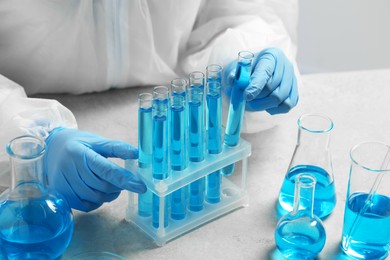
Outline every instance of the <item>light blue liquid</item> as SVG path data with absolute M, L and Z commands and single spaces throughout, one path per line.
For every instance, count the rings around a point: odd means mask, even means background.
M 139 216 L 143 217 L 147 217 L 151 216 L 152 212 L 152 193 L 148 188 L 145 193 L 141 194 L 138 195 L 138 212 Z
M 207 145 L 207 149 L 209 154 L 219 154 L 222 150 L 222 130 L 222 101 L 220 92 L 221 88 L 220 82 L 216 80 L 209 79 L 209 91 L 206 96 L 207 108 L 207 120 L 208 133 L 207 138 L 208 140 Z M 206 201 L 210 203 L 218 203 L 220 200 L 220 192 L 221 180 L 220 169 L 206 176 Z
M 170 161 L 172 170 L 180 171 L 185 169 L 187 165 L 186 160 L 186 133 L 187 125 L 185 111 L 185 106 L 178 106 L 172 105 L 170 110 L 171 112 L 171 134 Z
M 168 132 L 167 117 L 164 115 L 158 116 L 160 115 L 155 115 L 153 119 L 153 149 L 152 160 L 153 178 L 161 180 L 168 177 Z
M 138 166 L 141 168 L 150 168 L 152 163 L 152 151 L 153 147 L 152 144 L 153 128 L 152 107 L 147 108 L 139 108 L 138 113 L 138 147 L 139 153 Z M 144 194 L 138 194 L 138 212 L 139 216 L 146 217 L 150 216 L 152 212 L 152 195 L 151 191 L 147 190 Z
M 221 127 L 222 129 L 222 99 L 219 91 L 209 93 L 206 95 L 207 109 L 207 125 L 208 129 L 207 142 L 207 147 L 208 153 L 213 154 L 217 154 L 221 152 L 222 144 Z
M 162 100 L 153 100 L 153 107 L 154 110 L 153 115 L 153 142 L 152 165 L 152 170 L 153 178 L 159 180 L 164 179 L 168 177 L 168 130 L 167 115 L 168 99 Z M 159 213 L 160 209 L 159 204 L 159 197 L 153 193 L 152 206 L 152 224 L 155 228 L 159 228 Z M 168 226 L 168 218 L 167 214 L 168 210 L 167 200 L 164 197 L 164 227 Z
M 192 100 L 189 101 L 189 138 L 190 142 L 189 157 L 190 162 L 199 162 L 204 160 L 204 127 L 205 129 L 204 118 L 203 91 L 204 87 L 200 86 L 199 88 L 191 89 L 192 93 Z M 189 201 L 189 210 L 194 211 L 199 211 L 203 209 L 204 198 L 205 180 L 206 179 L 202 178 L 196 181 L 195 181 L 190 184 Z
M 150 168 L 152 161 L 152 134 L 153 126 L 152 111 L 152 107 L 147 108 L 140 108 L 138 111 L 138 146 L 139 154 L 138 163 L 139 167 L 144 168 Z
M 152 223 L 153 227 L 158 228 L 159 228 L 159 221 L 160 203 L 160 197 L 156 196 L 158 195 L 153 194 L 153 206 Z M 168 210 L 167 197 L 164 197 L 164 227 L 167 227 L 168 225 Z
M 346 204 L 344 218 L 344 223 L 341 248 L 344 252 L 351 256 L 361 259 L 385 259 L 388 255 L 390 247 L 390 198 L 382 195 L 377 194 L 372 197 L 370 206 L 368 206 L 366 211 L 362 215 L 358 216 L 359 213 L 364 206 L 368 195 L 367 193 L 353 193 L 350 197 Z M 358 221 L 350 238 L 350 231 L 353 223 L 358 217 Z M 349 247 L 346 245 L 349 239 Z
M 227 123 L 225 132 L 224 143 L 229 146 L 236 146 L 239 140 L 245 107 L 244 92 L 245 88 L 249 85 L 251 73 L 251 62 L 238 62 L 236 72 L 235 78 L 233 84 L 228 115 Z M 232 164 L 222 169 L 222 174 L 226 176 L 231 175 L 234 171 L 234 164 Z
M 275 240 L 278 250 L 288 259 L 314 259 L 320 253 L 324 246 L 326 241 L 326 235 L 324 227 L 316 219 L 308 216 L 303 216 L 298 218 L 292 219 L 282 220 L 275 231 Z
M 202 178 L 198 180 L 191 183 L 190 186 L 189 205 L 189 210 L 194 211 L 199 211 L 203 209 L 204 207 L 204 200 L 205 178 Z
M 46 197 L 44 199 L 40 198 L 26 200 L 8 201 L 0 205 L 0 243 L 1 253 L 6 255 L 8 259 L 55 259 L 61 256 L 68 246 L 72 238 L 74 223 L 72 215 L 69 214 L 70 210 L 67 204 L 61 199 L 55 199 L 51 200 Z
M 189 186 L 186 186 L 173 192 L 171 196 L 171 218 L 177 220 L 181 220 L 185 218 L 187 209 L 186 207 L 187 197 L 187 187 Z
M 186 111 L 185 104 L 185 92 L 180 93 L 172 94 L 172 98 L 173 100 L 170 108 L 171 114 L 171 139 L 170 156 L 171 169 L 178 171 L 184 170 L 187 166 L 187 145 L 186 147 L 187 137 L 186 133 L 187 129 Z M 184 219 L 186 215 L 187 200 L 186 199 L 187 191 L 187 187 L 184 187 L 173 192 L 171 198 L 171 218 L 178 220 Z
M 195 162 L 199 162 L 204 160 L 204 127 L 205 129 L 204 122 L 204 107 L 202 101 L 189 101 L 189 139 L 190 143 L 189 152 L 189 157 L 190 161 Z
M 329 215 L 333 210 L 336 204 L 336 200 L 335 189 L 334 183 L 330 175 L 323 169 L 319 167 L 308 165 L 299 165 L 292 168 L 286 175 L 280 191 L 277 208 L 278 218 L 292 211 L 294 199 L 295 181 L 296 176 L 300 174 L 308 174 L 316 178 L 317 183 L 315 187 L 314 202 L 314 215 L 315 215 L 322 219 Z
M 212 203 L 212 204 L 220 202 L 221 198 L 220 194 L 221 184 L 221 177 L 222 177 L 219 170 L 212 173 L 207 176 L 206 177 L 207 188 L 206 193 L 206 200 L 208 203 Z

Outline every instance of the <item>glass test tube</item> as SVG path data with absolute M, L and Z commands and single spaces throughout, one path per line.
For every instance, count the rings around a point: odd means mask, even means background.
M 207 76 L 206 93 L 206 103 L 207 107 L 206 112 L 207 146 L 207 150 L 209 154 L 219 154 L 222 150 L 222 111 L 221 82 L 222 67 L 213 63 L 212 65 L 207 66 L 206 71 Z M 206 201 L 210 203 L 218 203 L 220 200 L 220 194 L 221 178 L 220 169 L 206 176 Z
M 153 105 L 152 109 L 153 119 L 153 134 L 152 138 L 153 143 L 152 156 L 152 167 L 153 179 L 162 180 L 168 178 L 168 114 L 169 92 L 168 88 L 164 86 L 156 86 L 153 91 Z M 153 198 L 152 205 L 153 209 L 152 218 L 152 223 L 155 228 L 159 228 L 160 202 L 160 197 L 153 193 Z M 166 197 L 164 197 L 164 227 L 168 226 L 168 207 Z
M 153 95 L 150 93 L 143 93 L 138 96 L 138 103 L 139 107 L 138 112 L 138 147 L 139 153 L 138 164 L 139 168 L 150 168 L 152 164 L 152 129 L 153 125 L 152 108 Z M 148 190 L 143 194 L 138 194 L 138 212 L 139 216 L 146 217 L 151 215 L 152 211 L 152 192 Z
M 238 59 L 237 66 L 232 88 L 231 96 L 226 128 L 225 131 L 224 143 L 229 146 L 237 146 L 240 136 L 242 121 L 245 108 L 244 89 L 249 85 L 250 81 L 252 65 L 252 61 L 254 56 L 252 52 L 246 51 L 242 51 L 238 53 Z M 227 166 L 222 169 L 222 174 L 226 176 L 231 175 L 234 171 L 234 164 L 230 164 L 232 165 Z
M 187 166 L 187 133 L 186 133 L 188 124 L 187 121 L 187 103 L 186 99 L 187 91 L 187 80 L 178 78 L 171 81 L 171 92 L 170 115 L 170 159 L 171 169 L 177 171 L 183 171 Z M 171 208 L 171 217 L 177 220 L 185 218 L 186 214 L 186 208 L 187 186 L 177 190 L 172 193 Z
M 199 162 L 204 160 L 204 89 L 204 73 L 196 71 L 189 74 L 190 86 L 188 94 L 189 114 L 189 160 L 192 162 Z M 192 211 L 199 211 L 203 209 L 204 199 L 205 177 L 195 181 L 190 184 L 189 201 L 189 209 Z

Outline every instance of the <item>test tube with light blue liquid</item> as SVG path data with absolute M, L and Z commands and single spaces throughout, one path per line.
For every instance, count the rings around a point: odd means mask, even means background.
M 246 51 L 242 51 L 238 53 L 238 58 L 235 76 L 233 83 L 230 100 L 230 104 L 225 132 L 224 143 L 225 145 L 233 147 L 237 145 L 239 141 L 243 117 L 245 109 L 245 105 L 244 92 L 245 88 L 249 85 L 250 81 L 252 66 L 252 61 L 254 57 L 253 53 Z M 234 171 L 234 164 L 232 164 L 227 166 L 222 169 L 222 174 L 226 176 L 230 176 Z
M 200 162 L 204 160 L 204 111 L 204 73 L 196 71 L 189 74 L 189 80 L 188 102 L 189 112 L 189 160 L 192 162 Z M 199 211 L 203 209 L 204 205 L 204 200 L 205 178 L 203 177 L 200 179 L 195 181 L 190 184 L 189 201 L 189 210 L 194 211 Z
M 181 171 L 187 168 L 187 131 L 188 127 L 187 116 L 187 80 L 179 78 L 171 81 L 171 91 L 170 114 L 170 161 L 171 169 L 175 171 Z M 186 215 L 187 205 L 187 186 L 173 192 L 171 196 L 171 218 L 177 220 L 184 219 Z
M 222 110 L 221 81 L 222 67 L 213 63 L 212 65 L 207 66 L 206 71 L 207 82 L 206 85 L 206 118 L 207 140 L 207 152 L 210 154 L 217 154 L 221 153 L 222 149 Z M 206 201 L 209 203 L 216 203 L 220 202 L 221 175 L 219 169 L 206 177 Z
M 139 153 L 138 164 L 139 168 L 151 168 L 152 162 L 152 130 L 153 124 L 152 109 L 153 95 L 150 93 L 143 93 L 138 96 L 138 103 L 139 107 L 138 112 L 138 147 Z M 152 212 L 152 193 L 149 189 L 143 194 L 138 194 L 138 212 L 139 216 L 146 217 L 150 216 Z
M 169 89 L 164 86 L 158 86 L 153 89 L 153 100 L 152 113 L 153 117 L 152 152 L 152 172 L 154 180 L 162 180 L 168 178 L 168 132 L 169 128 L 168 119 L 169 93 Z M 152 223 L 155 228 L 159 228 L 160 199 L 160 197 L 153 193 L 152 209 L 153 207 L 152 218 Z M 164 227 L 168 226 L 168 206 L 166 197 L 164 197 Z

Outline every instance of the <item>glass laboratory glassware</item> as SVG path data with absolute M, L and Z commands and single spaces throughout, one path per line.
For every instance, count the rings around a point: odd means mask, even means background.
M 152 175 L 155 180 L 162 180 L 168 178 L 168 132 L 169 128 L 168 121 L 169 92 L 168 88 L 164 86 L 156 86 L 153 90 L 153 104 L 152 108 L 153 122 L 153 127 L 152 164 Z M 153 193 L 152 206 L 152 225 L 156 228 L 160 227 L 159 226 L 160 197 Z M 164 227 L 168 226 L 168 220 L 167 216 L 168 212 L 168 207 L 166 197 L 164 197 Z
M 216 64 L 212 64 L 206 67 L 206 75 L 207 79 L 206 88 L 206 119 L 207 141 L 207 152 L 210 154 L 219 154 L 222 150 L 222 97 L 221 93 L 222 89 L 221 79 L 222 71 L 222 67 Z M 216 203 L 220 202 L 221 178 L 220 169 L 206 176 L 206 201 L 209 203 Z
M 152 164 L 152 148 L 153 150 L 152 141 L 153 120 L 152 113 L 152 109 L 153 95 L 150 93 L 141 93 L 138 97 L 138 106 L 139 104 L 138 113 L 138 148 L 139 152 L 138 165 L 141 168 L 150 168 Z M 149 189 L 143 194 L 138 194 L 138 213 L 140 216 L 147 217 L 151 215 L 152 211 L 152 193 Z
M 171 169 L 175 171 L 181 171 L 187 168 L 187 131 L 188 127 L 187 118 L 187 80 L 179 78 L 171 81 L 171 92 L 170 115 L 170 159 Z M 188 187 L 186 186 L 173 192 L 171 196 L 171 215 L 172 219 L 180 220 L 185 218 L 186 214 L 187 191 Z
M 192 162 L 200 162 L 204 160 L 204 130 L 205 126 L 204 115 L 204 73 L 197 71 L 190 73 L 189 78 L 188 104 L 189 110 L 189 160 Z M 190 189 L 189 196 L 189 210 L 194 211 L 199 211 L 203 209 L 204 205 L 204 197 L 205 179 L 204 177 L 191 183 L 189 189 Z
M 31 136 L 22 136 L 14 139 L 9 143 L 6 149 L 9 156 L 12 174 L 12 181 L 10 189 L 1 195 L 0 200 L 0 252 L 5 259 L 55 259 L 60 257 L 64 253 L 70 242 L 72 237 L 74 226 L 74 219 L 70 208 L 65 199 L 59 194 L 47 186 L 47 177 L 43 171 L 43 159 L 46 148 L 45 142 L 38 138 Z
M 231 93 L 229 110 L 225 132 L 224 140 L 224 144 L 230 146 L 236 146 L 239 140 L 245 107 L 244 90 L 249 85 L 250 81 L 252 66 L 252 61 L 254 57 L 254 54 L 248 51 L 242 51 L 238 53 L 237 66 L 234 79 Z M 222 169 L 221 173 L 226 176 L 230 176 L 234 171 L 234 164 L 232 164 L 227 166 Z
M 321 221 L 318 217 L 313 214 L 313 208 L 315 196 L 316 179 L 310 175 L 300 174 L 302 175 L 297 176 L 295 182 L 295 189 L 294 206 L 293 211 L 288 213 L 281 218 L 278 223 L 275 232 L 275 241 L 278 249 L 286 258 L 299 259 L 314 259 L 320 253 L 324 246 L 326 241 L 326 235 L 325 230 Z
M 389 255 L 390 245 L 390 146 L 379 142 L 365 142 L 357 145 L 352 148 L 350 154 L 351 162 L 345 208 L 341 247 L 342 251 L 347 255 L 356 259 L 385 259 Z
M 309 174 L 316 178 L 316 183 L 314 207 L 314 214 L 322 219 L 328 216 L 334 209 L 336 202 L 336 198 L 333 174 L 331 155 L 329 146 L 331 130 L 333 129 L 333 123 L 331 119 L 325 115 L 309 114 L 304 114 L 298 120 L 298 137 L 293 156 L 284 179 L 279 195 L 277 206 L 277 212 L 278 218 L 293 210 L 294 192 L 294 184 L 296 177 L 302 174 Z

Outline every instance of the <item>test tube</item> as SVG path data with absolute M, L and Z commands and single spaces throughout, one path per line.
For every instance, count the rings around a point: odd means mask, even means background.
M 138 147 L 139 153 L 138 164 L 139 168 L 150 168 L 152 163 L 152 127 L 153 125 L 152 108 L 153 95 L 150 93 L 143 93 L 138 96 L 138 103 L 139 107 L 138 112 Z M 146 217 L 150 216 L 152 212 L 152 193 L 149 189 L 143 194 L 138 194 L 138 212 L 139 216 Z
M 224 140 L 224 144 L 228 146 L 236 146 L 239 141 L 243 116 L 245 108 L 244 89 L 249 85 L 250 81 L 252 65 L 252 61 L 254 56 L 252 52 L 246 51 L 242 51 L 238 53 L 238 59 L 235 76 L 233 83 L 231 95 L 230 99 L 230 103 Z M 230 176 L 234 171 L 234 164 L 232 164 L 227 166 L 222 169 L 222 174 L 226 176 Z
M 197 71 L 190 73 L 189 78 L 190 83 L 189 84 L 188 100 L 189 108 L 189 160 L 192 162 L 199 162 L 204 160 L 204 96 L 204 73 Z M 195 181 L 190 184 L 189 201 L 189 209 L 192 211 L 199 211 L 203 209 L 204 199 L 205 177 Z
M 206 87 L 206 103 L 207 107 L 206 111 L 207 147 L 208 154 L 219 154 L 222 149 L 222 138 L 221 134 L 222 122 L 222 108 L 221 85 L 221 79 L 222 67 L 213 63 L 212 65 L 207 66 L 206 71 L 207 82 Z M 210 203 L 218 203 L 220 200 L 220 194 L 221 178 L 220 169 L 206 176 L 206 201 Z
M 188 127 L 187 118 L 187 103 L 186 99 L 187 91 L 187 80 L 179 78 L 171 81 L 171 92 L 170 115 L 170 159 L 171 169 L 177 171 L 183 171 L 187 166 L 187 125 Z M 171 218 L 177 220 L 184 219 L 186 215 L 186 208 L 187 186 L 177 190 L 172 193 L 171 206 Z
M 153 143 L 152 156 L 152 170 L 153 178 L 157 180 L 162 180 L 168 177 L 168 114 L 169 92 L 168 88 L 164 86 L 156 86 L 153 91 L 153 104 L 152 108 L 153 120 L 153 134 L 152 138 Z M 152 205 L 153 209 L 152 218 L 152 223 L 155 228 L 159 228 L 160 210 L 160 197 L 153 193 L 153 198 Z M 166 197 L 164 197 L 164 227 L 168 226 L 168 220 L 167 216 L 168 212 L 168 207 Z

